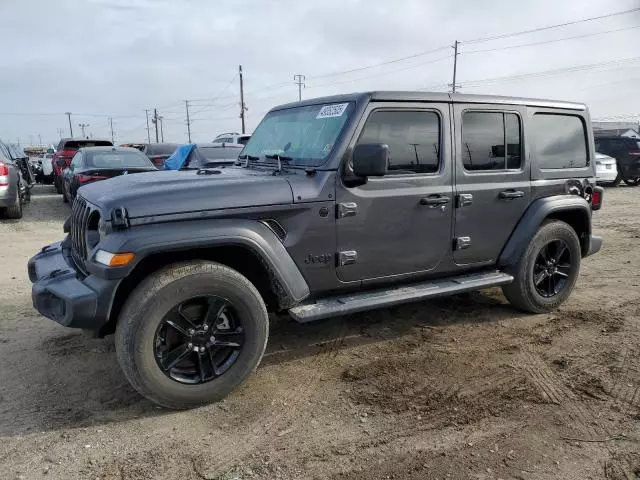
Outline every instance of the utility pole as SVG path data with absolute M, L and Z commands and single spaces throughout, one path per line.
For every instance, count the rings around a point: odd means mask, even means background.
M 158 122 L 158 117 L 157 110 L 158 109 L 154 108 L 154 114 L 152 119 L 152 123 L 154 123 L 155 127 L 155 133 L 156 143 L 159 143 L 159 139 Z
M 21 138 L 19 137 L 17 137 L 17 142 L 19 149 L 21 145 Z
M 164 143 L 163 126 L 163 121 L 164 117 L 160 116 L 158 116 L 158 119 L 160 123 L 160 132 L 161 142 Z
M 454 55 L 453 76 L 453 82 L 451 85 L 452 89 L 452 93 L 456 93 L 456 83 L 457 65 L 458 49 L 459 41 L 456 40 L 453 46 L 454 50 Z
M 38 134 L 39 144 L 39 146 L 42 146 L 41 134 Z
M 189 101 L 185 99 L 186 117 L 186 123 L 188 132 L 188 143 L 191 143 L 191 139 L 190 124 L 191 123 L 189 113 Z
M 113 118 L 111 117 L 109 117 L 110 129 L 111 133 L 111 137 L 112 143 L 116 143 L 114 141 L 114 135 L 113 122 Z
M 77 125 L 81 128 L 82 132 L 82 138 L 86 138 L 85 135 L 85 128 L 89 127 L 90 125 L 91 124 L 84 123 L 80 123 Z
M 149 110 L 147 109 L 145 109 L 146 119 L 146 125 L 148 142 L 149 144 L 151 143 L 150 136 L 149 117 Z
M 67 115 L 69 124 L 70 132 L 70 137 L 73 138 L 73 134 L 71 118 L 71 112 L 66 112 L 65 114 Z
M 298 74 L 294 76 L 294 83 L 298 85 L 299 95 L 299 101 L 301 101 L 301 93 L 302 87 L 306 87 L 305 83 L 304 82 L 306 78 L 304 75 Z
M 240 93 L 240 110 L 241 108 L 240 114 L 242 130 L 243 135 L 245 132 L 245 112 L 247 109 L 244 100 L 243 77 L 242 65 L 239 65 L 239 71 Z

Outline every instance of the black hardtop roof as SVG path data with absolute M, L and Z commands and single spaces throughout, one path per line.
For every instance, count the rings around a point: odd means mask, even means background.
M 442 102 L 487 104 L 520 105 L 577 110 L 586 110 L 586 105 L 579 103 L 554 100 L 488 95 L 467 94 L 436 92 L 406 91 L 370 91 L 315 98 L 276 106 L 271 110 L 277 110 L 297 106 L 348 102 L 352 101 L 359 102 L 363 101 L 396 102 Z

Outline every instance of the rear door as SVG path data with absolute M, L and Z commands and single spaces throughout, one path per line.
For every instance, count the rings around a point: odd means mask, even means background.
M 530 178 L 530 166 L 524 153 L 523 128 L 526 108 L 518 106 L 507 106 L 497 109 L 495 105 L 454 104 L 456 158 L 455 187 L 456 199 L 454 237 L 454 260 L 456 264 L 480 266 L 495 263 L 499 254 L 528 205 L 531 197 Z

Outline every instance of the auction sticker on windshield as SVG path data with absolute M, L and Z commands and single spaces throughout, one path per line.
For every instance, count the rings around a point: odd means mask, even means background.
M 347 103 L 340 104 L 326 105 L 322 107 L 316 117 L 316 119 L 328 118 L 335 117 L 339 117 L 343 115 L 349 104 Z

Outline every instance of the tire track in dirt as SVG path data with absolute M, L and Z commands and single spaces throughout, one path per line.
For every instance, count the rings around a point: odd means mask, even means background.
M 573 422 L 567 426 L 576 431 L 579 435 L 591 440 L 600 439 L 608 436 L 608 432 L 598 424 L 598 415 L 591 410 L 588 406 L 581 403 L 573 392 L 565 386 L 561 378 L 535 353 L 526 348 L 522 350 L 521 358 L 523 367 L 544 398 L 549 398 L 552 402 L 562 408 Z

